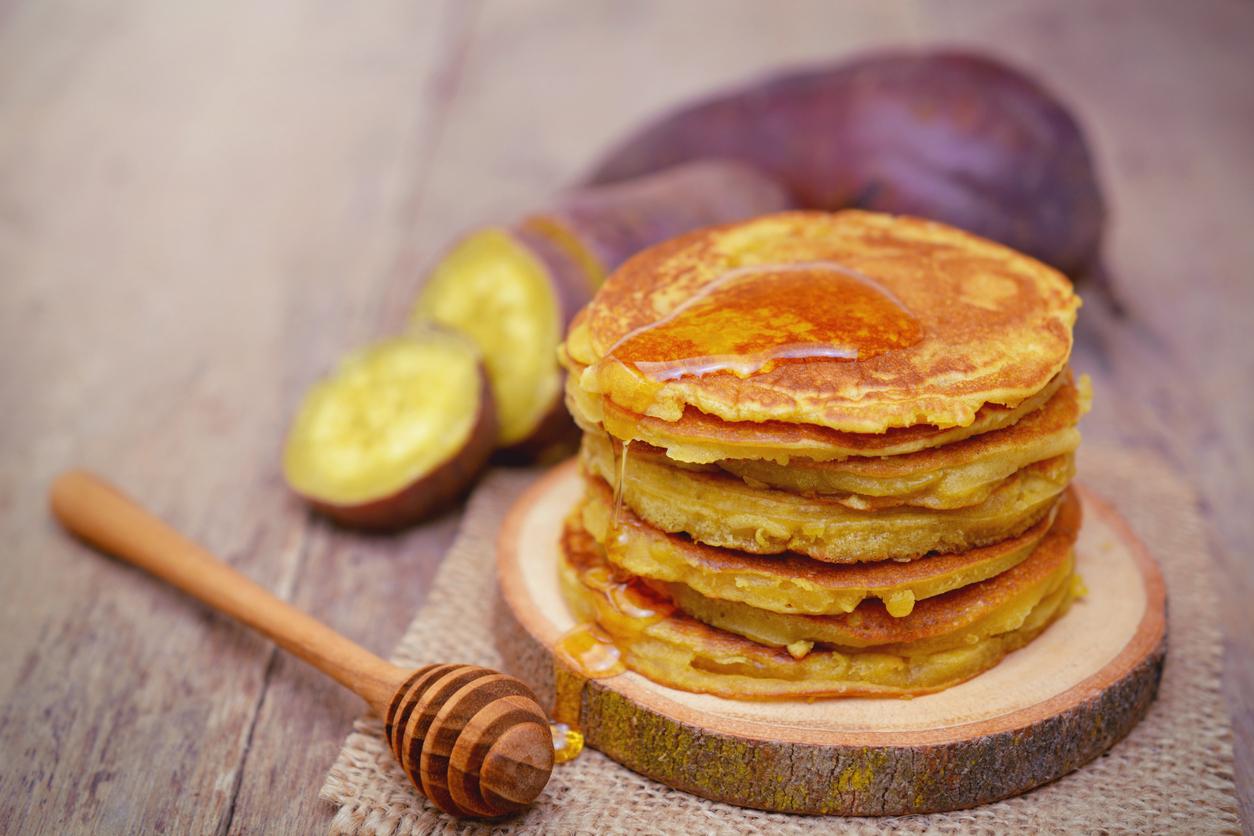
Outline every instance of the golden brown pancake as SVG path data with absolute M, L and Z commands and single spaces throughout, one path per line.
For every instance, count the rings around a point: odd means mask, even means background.
M 897 456 L 848 458 L 842 461 L 818 462 L 798 457 L 785 465 L 759 460 L 723 460 L 715 465 L 742 478 L 746 483 L 784 490 L 807 496 L 829 496 L 853 508 L 868 509 L 903 504 L 939 509 L 964 507 L 984 501 L 1000 482 L 1028 464 L 1075 452 L 1081 439 L 1076 423 L 1089 406 L 1090 385 L 1086 376 L 1077 388 L 1069 379 L 1043 408 L 1030 413 L 1011 426 L 942 446 Z
M 601 479 L 587 479 L 586 497 L 579 509 L 581 524 L 604 549 L 609 562 L 625 573 L 650 580 L 685 585 L 705 597 L 741 603 L 759 609 L 792 614 L 832 615 L 851 612 L 867 597 L 883 600 L 885 611 L 896 617 L 909 615 L 917 602 L 996 576 L 1027 559 L 1049 530 L 1055 515 L 1049 515 L 1017 537 L 988 546 L 957 553 L 932 555 L 909 562 L 888 561 L 854 564 L 830 564 L 792 553 L 767 557 L 700 544 L 682 535 L 667 534 L 646 523 L 626 506 L 619 507 L 617 524 L 612 527 L 613 505 L 611 490 Z
M 664 588 L 681 610 L 705 623 L 764 644 L 795 649 L 798 644 L 807 649 L 816 643 L 846 649 L 869 648 L 911 656 L 972 644 L 988 636 L 1016 630 L 1040 601 L 1070 579 L 1073 567 L 1072 549 L 1078 533 L 1081 509 L 1073 491 L 1068 491 L 1048 532 L 1028 558 L 996 576 L 919 602 L 908 616 L 893 617 L 881 601 L 865 600 L 853 612 L 839 615 L 783 614 L 753 607 L 745 603 L 707 598 L 683 583 L 664 584 Z
M 586 367 L 578 377 L 579 388 L 633 413 L 676 422 L 691 408 L 730 423 L 758 423 L 768 421 L 813 425 L 848 432 L 873 434 L 921 424 L 942 428 L 969 426 L 986 403 L 1014 407 L 1041 390 L 1064 368 L 1071 348 L 1071 330 L 1079 302 L 1066 278 L 1051 268 L 1007 248 L 938 223 L 857 211 L 835 213 L 791 212 L 691 233 L 636 255 L 611 276 L 571 326 L 564 349 L 571 362 Z M 866 303 L 869 318 L 852 322 L 849 339 L 878 341 L 874 352 L 832 343 L 832 350 L 847 356 L 788 357 L 745 377 L 725 371 L 660 380 L 639 361 L 619 362 L 629 340 L 702 294 L 723 286 L 733 271 L 784 269 L 813 264 L 817 275 L 858 275 L 861 285 L 850 285 L 849 300 L 865 291 L 890 302 Z M 711 328 L 689 330 L 708 335 L 734 332 L 728 310 Z M 906 312 L 887 331 L 888 309 Z
M 920 695 L 951 687 L 997 664 L 1006 654 L 1030 642 L 1055 619 L 1065 613 L 1079 589 L 1076 584 L 1066 584 L 1043 598 L 1016 629 L 948 650 L 913 656 L 869 650 L 849 652 L 817 648 L 798 659 L 784 649 L 766 646 L 707 625 L 669 606 L 664 596 L 623 596 L 613 594 L 619 587 L 606 585 L 603 559 L 598 546 L 572 516 L 563 533 L 559 571 L 563 594 L 577 620 L 597 623 L 615 642 L 627 667 L 662 685 L 735 699 L 758 700 L 775 698 Z
M 642 442 L 664 449 L 672 460 L 693 463 L 708 463 L 725 459 L 762 459 L 785 465 L 795 456 L 817 461 L 840 460 L 851 457 L 873 457 L 903 455 L 948 444 L 1007 427 L 1046 404 L 1066 380 L 1061 372 L 1040 391 L 1013 407 L 989 403 L 980 409 L 969 426 L 944 428 L 925 425 L 896 428 L 877 434 L 851 433 L 810 425 L 773 421 L 731 423 L 688 406 L 678 420 L 668 421 L 633 413 L 609 401 L 578 388 L 580 366 L 566 362 L 571 371 L 566 380 L 566 406 L 583 431 L 603 430 L 618 440 Z
M 784 466 L 770 461 L 730 459 L 704 465 L 669 460 L 664 450 L 637 441 L 629 446 L 632 461 L 643 459 L 690 471 L 734 474 L 751 487 L 773 488 L 809 497 L 823 496 L 860 511 L 909 505 L 940 510 L 966 507 L 985 501 L 1000 484 L 1027 465 L 1075 452 L 1081 437 L 1075 426 L 1081 411 L 1081 399 L 1073 384 L 1060 389 L 1048 404 L 1012 426 L 941 447 L 893 457 L 858 457 L 828 463 L 796 458 Z M 610 444 L 607 436 L 598 430 L 586 431 L 593 444 Z
M 1026 466 L 996 488 L 986 500 L 970 507 L 941 511 L 907 506 L 867 511 L 852 509 L 830 498 L 799 496 L 788 492 L 750 486 L 731 474 L 685 470 L 640 457 L 631 459 L 629 450 L 625 478 L 622 482 L 622 501 L 644 520 L 667 533 L 685 533 L 701 543 L 760 554 L 776 554 L 790 551 L 828 562 L 840 563 L 913 558 L 932 552 L 954 552 L 994 543 L 1022 533 L 1047 514 L 1073 475 L 1075 462 L 1070 454 Z M 613 485 L 619 470 L 613 451 L 605 438 L 585 434 L 580 456 L 585 471 Z

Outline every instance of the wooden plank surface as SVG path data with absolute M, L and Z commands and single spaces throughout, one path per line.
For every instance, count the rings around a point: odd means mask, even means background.
M 284 493 L 275 465 L 287 414 L 314 373 L 373 330 L 365 315 L 429 160 L 454 4 L 372 3 L 369 10 L 310 3 L 171 4 L 157 1 L 119 4 L 35 4 L 6 8 L 0 54 L 0 268 L 3 279 L 3 520 L 5 544 L 0 665 L 0 832 L 203 833 L 232 830 L 249 755 L 263 750 L 281 778 L 302 777 L 302 792 L 278 782 L 267 802 L 276 822 L 291 802 L 294 831 L 326 814 L 316 787 L 357 707 L 319 681 L 323 713 L 286 696 L 306 679 L 286 679 L 270 645 L 130 570 L 88 554 L 56 533 L 45 514 L 43 493 L 53 473 L 76 461 L 97 468 L 260 582 L 290 596 L 297 579 L 322 570 L 327 593 L 370 579 L 368 547 L 344 551 L 330 568 L 320 556 L 329 535 Z M 453 532 L 451 519 L 398 542 L 385 558 L 414 584 L 377 583 L 364 598 L 387 613 L 353 612 L 347 600 L 325 616 L 369 644 L 388 648 L 422 595 L 422 582 Z M 313 739 L 250 745 L 262 711 L 283 700 L 304 712 Z
M 1156 448 L 1199 488 L 1214 532 L 1229 654 L 1225 690 L 1234 712 L 1243 813 L 1249 822 L 1254 781 L 1254 587 L 1246 545 L 1254 539 L 1247 498 L 1254 489 L 1254 358 L 1243 331 L 1254 304 L 1254 167 L 1247 149 L 1254 147 L 1254 6 L 1232 2 L 1096 2 L 1077 7 L 1051 3 L 609 3 L 310 2 L 175 4 L 138 0 L 104 5 L 63 0 L 0 6 L 0 528 L 5 582 L 0 591 L 0 832 L 306 832 L 324 829 L 331 811 L 315 794 L 360 704 L 314 673 L 176 594 L 63 540 L 43 513 L 43 489 L 54 472 L 75 463 L 96 467 L 243 570 L 372 648 L 388 650 L 410 618 L 457 523 L 452 515 L 397 538 L 359 538 L 314 521 L 283 492 L 276 465 L 284 424 L 306 384 L 345 349 L 398 322 L 424 265 L 460 229 L 514 212 L 580 174 L 611 138 L 661 106 L 782 64 L 820 60 L 879 44 L 937 41 L 980 44 L 1037 72 L 1077 107 L 1097 147 L 1114 213 L 1108 257 L 1127 315 L 1120 317 L 1091 293 L 1081 318 L 1076 364 L 1096 377 L 1098 405 L 1084 425 L 1087 437 Z

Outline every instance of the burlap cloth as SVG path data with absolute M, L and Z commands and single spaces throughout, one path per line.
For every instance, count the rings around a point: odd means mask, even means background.
M 728 833 L 763 830 L 773 833 L 848 832 L 1182 832 L 1195 833 L 1240 832 L 1232 775 L 1231 728 L 1220 691 L 1221 645 L 1208 551 L 1194 496 L 1163 463 L 1149 454 L 1090 447 L 1081 452 L 1080 479 L 1117 505 L 1163 567 L 1169 594 L 1169 653 L 1158 699 L 1145 720 L 1105 756 L 1058 781 L 1020 797 L 968 811 L 934 815 L 876 819 L 838 819 L 765 813 L 717 803 L 670 789 L 625 769 L 594 750 L 587 750 L 573 762 L 556 768 L 547 790 L 525 815 L 496 826 L 456 821 L 439 813 L 414 791 L 382 740 L 380 722 L 368 716 L 357 721 L 321 791 L 321 797 L 339 807 L 330 828 L 334 833 L 387 834 L 502 832 L 543 833 Z M 442 566 L 431 593 L 394 654 L 396 663 L 414 666 L 439 661 L 471 662 L 497 668 L 502 662 L 493 640 L 491 606 L 495 599 L 494 538 L 515 497 L 537 476 L 534 472 L 500 471 L 491 474 L 471 500 L 459 537 Z

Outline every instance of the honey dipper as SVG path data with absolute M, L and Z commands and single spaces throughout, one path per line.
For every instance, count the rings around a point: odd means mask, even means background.
M 62 525 L 79 538 L 164 580 L 215 609 L 255 629 L 359 695 L 385 723 L 389 746 L 416 787 L 443 811 L 458 816 L 495 817 L 517 812 L 531 803 L 546 786 L 555 758 L 549 723 L 531 690 L 517 679 L 483 667 L 446 663 L 408 670 L 390 664 L 266 591 L 150 514 L 99 477 L 80 470 L 61 474 L 51 488 L 51 509 Z

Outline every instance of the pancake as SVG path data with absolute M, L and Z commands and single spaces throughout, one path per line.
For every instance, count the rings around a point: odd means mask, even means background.
M 656 581 L 682 584 L 701 595 L 773 612 L 830 615 L 852 612 L 865 598 L 882 599 L 886 611 L 897 618 L 911 614 L 917 600 L 927 599 L 998 575 L 1028 558 L 1049 529 L 1055 516 L 1050 514 L 1022 534 L 993 545 L 952 554 L 932 555 L 909 562 L 887 561 L 857 564 L 830 564 L 793 554 L 766 557 L 704 545 L 681 535 L 668 534 L 652 527 L 623 505 L 606 556 L 611 564 L 628 574 Z M 581 524 L 603 548 L 611 534 L 612 492 L 602 480 L 588 479 L 587 494 L 579 509 Z
M 705 464 L 725 459 L 760 459 L 787 465 L 794 456 L 822 462 L 856 457 L 898 456 L 937 447 L 1010 426 L 1044 405 L 1064 383 L 1064 375 L 1058 374 L 1043 389 L 1013 407 L 989 403 L 982 407 L 968 426 L 944 428 L 925 425 L 893 428 L 879 434 L 851 433 L 810 425 L 774 421 L 731 423 L 688 406 L 675 422 L 634 413 L 581 388 L 578 382 L 584 368 L 561 353 L 569 372 L 566 383 L 566 405 L 582 431 L 602 429 L 619 440 L 643 442 L 664 449 L 671 460 Z
M 735 459 L 718 462 L 717 466 L 742 478 L 747 484 L 778 489 L 808 496 L 829 496 L 852 508 L 867 509 L 903 504 L 938 509 L 965 507 L 984 501 L 1002 481 L 1029 464 L 1072 453 L 1079 447 L 1080 434 L 1075 425 L 1087 408 L 1091 397 L 1089 380 L 1085 376 L 1078 387 L 1068 379 L 1045 406 L 1008 427 L 951 444 L 899 456 L 852 458 L 835 462 L 816 462 L 798 457 L 785 466 L 768 461 Z
M 621 500 L 645 521 L 668 533 L 685 533 L 701 543 L 759 554 L 797 552 L 822 561 L 838 563 L 915 558 L 931 552 L 955 552 L 990 544 L 1021 534 L 1047 514 L 1075 472 L 1073 455 L 1060 456 L 1027 466 L 1003 482 L 984 502 L 965 508 L 941 511 L 907 506 L 861 511 L 823 497 L 805 497 L 773 489 L 752 487 L 731 474 L 699 472 L 672 467 L 644 457 L 632 458 L 629 453 Z M 617 475 L 615 454 L 606 438 L 585 434 L 579 457 L 585 471 L 613 485 Z
M 809 497 L 824 496 L 853 509 L 868 510 L 906 505 L 941 510 L 971 506 L 985 501 L 1000 484 L 1026 465 L 1075 452 L 1081 437 L 1075 426 L 1081 412 L 1081 399 L 1075 386 L 1068 383 L 1042 408 L 1010 427 L 945 446 L 894 457 L 848 459 L 837 462 L 818 462 L 795 458 L 787 466 L 760 460 L 724 460 L 703 466 L 670 460 L 663 450 L 637 442 L 630 447 L 631 460 L 645 459 L 685 470 L 734 474 L 751 487 L 772 488 Z M 610 444 L 605 434 L 592 430 L 586 432 L 597 444 Z
M 563 533 L 559 570 L 563 594 L 577 620 L 596 623 L 612 638 L 626 667 L 660 684 L 684 690 L 746 700 L 870 696 L 887 697 L 925 694 L 949 688 L 990 668 L 1010 652 L 1028 643 L 1068 609 L 1079 590 L 1076 584 L 1066 584 L 1036 604 L 1018 628 L 949 650 L 912 656 L 875 651 L 845 652 L 818 648 L 799 659 L 782 649 L 769 647 L 707 625 L 680 612 L 662 596 L 651 593 L 624 605 L 616 587 L 606 588 L 603 578 L 605 565 L 599 547 L 572 516 Z
M 1027 559 L 997 576 L 919 602 L 908 616 L 892 617 L 881 601 L 865 601 L 852 612 L 840 615 L 780 614 L 741 603 L 708 598 L 682 583 L 664 584 L 665 591 L 682 611 L 702 622 L 764 644 L 788 648 L 795 654 L 816 644 L 845 649 L 874 647 L 878 650 L 910 656 L 952 649 L 1017 629 L 1041 600 L 1071 581 L 1074 562 L 1072 552 L 1080 521 L 1079 502 L 1069 490 L 1048 533 Z
M 986 403 L 1014 407 L 1041 390 L 1064 368 L 1072 345 L 1071 331 L 1079 301 L 1063 274 L 1013 250 L 935 222 L 851 210 L 837 213 L 789 212 L 690 233 L 636 255 L 616 271 L 572 324 L 564 348 L 572 363 L 588 367 L 579 376 L 578 387 L 632 412 L 675 423 L 690 409 L 733 423 L 775 421 L 870 434 L 922 424 L 942 428 L 970 426 Z M 811 286 L 839 284 L 842 306 L 832 307 L 831 296 L 809 300 L 804 282 L 769 303 L 752 302 L 765 336 L 802 334 L 813 323 L 795 320 L 807 311 L 826 320 L 805 354 L 771 354 L 755 368 L 708 364 L 695 374 L 672 363 L 657 365 L 649 357 L 752 357 L 766 342 L 739 343 L 745 320 L 736 305 L 750 311 L 747 276 L 780 276 L 803 270 Z M 708 301 L 711 309 L 706 320 L 690 323 L 679 316 L 698 311 Z M 655 329 L 662 320 L 675 324 L 663 332 Z

